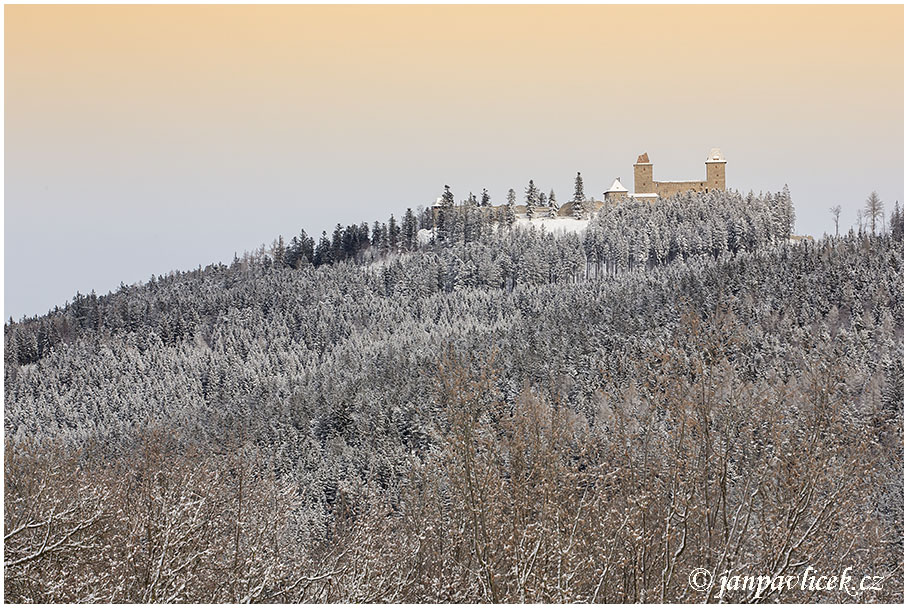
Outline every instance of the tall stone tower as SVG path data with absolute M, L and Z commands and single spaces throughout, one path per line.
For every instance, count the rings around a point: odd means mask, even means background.
M 713 148 L 706 162 L 706 186 L 709 191 L 717 190 L 724 191 L 726 186 L 725 169 L 726 165 L 726 161 L 719 148 Z
M 649 160 L 647 153 L 644 153 L 638 157 L 637 161 L 634 165 L 634 193 L 654 193 L 655 191 L 653 180 L 652 164 Z M 724 188 L 724 166 L 723 164 L 722 178 Z

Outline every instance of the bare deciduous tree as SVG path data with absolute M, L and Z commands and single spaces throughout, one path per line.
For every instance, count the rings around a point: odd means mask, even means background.
M 884 208 L 883 203 L 876 192 L 872 191 L 865 202 L 864 213 L 868 220 L 870 225 L 871 232 L 875 234 L 876 232 L 877 221 L 883 218 L 884 212 Z
M 835 227 L 835 236 L 838 237 L 839 235 L 839 221 L 842 209 L 840 205 L 836 205 L 830 208 L 831 215 L 833 215 Z

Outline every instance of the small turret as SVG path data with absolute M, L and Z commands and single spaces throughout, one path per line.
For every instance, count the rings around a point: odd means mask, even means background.
M 604 193 L 604 201 L 609 202 L 617 200 L 628 196 L 628 190 L 620 183 L 620 177 L 614 179 L 614 181 L 610 188 Z

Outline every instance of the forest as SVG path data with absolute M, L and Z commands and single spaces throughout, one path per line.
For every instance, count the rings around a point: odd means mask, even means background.
M 4 324 L 5 445 L 4 574 L 6 601 L 18 602 L 799 602 L 902 602 L 904 581 L 903 474 L 903 217 L 896 207 L 889 221 L 814 240 L 791 241 L 795 209 L 789 193 L 694 192 L 646 203 L 627 200 L 603 206 L 580 233 L 540 231 L 517 217 L 558 209 L 530 183 L 526 205 L 490 206 L 486 195 L 456 203 L 447 189 L 440 205 L 311 237 L 304 230 L 225 263 L 166 273 L 104 295 L 80 294 L 46 314 Z M 766 591 L 693 588 L 688 575 L 697 568 L 724 575 L 795 575 L 807 566 L 836 574 L 846 567 L 881 579 L 879 589 Z M 577 195 L 574 216 L 590 212 Z

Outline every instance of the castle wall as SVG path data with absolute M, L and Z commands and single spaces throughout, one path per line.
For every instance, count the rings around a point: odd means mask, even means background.
M 707 181 L 677 181 L 675 182 L 654 182 L 655 189 L 655 193 L 662 197 L 669 197 L 689 191 L 703 192 L 707 190 L 708 186 Z
M 717 190 L 724 191 L 726 187 L 725 174 L 725 162 L 707 161 L 706 166 L 706 180 L 702 181 L 696 180 L 674 181 L 653 181 L 653 164 L 648 162 L 639 162 L 634 165 L 634 194 L 656 194 L 662 197 L 669 197 L 689 191 L 702 192 Z M 639 160 L 648 160 L 644 154 Z

